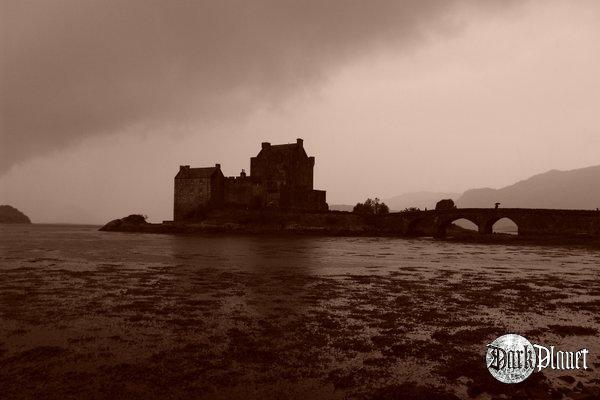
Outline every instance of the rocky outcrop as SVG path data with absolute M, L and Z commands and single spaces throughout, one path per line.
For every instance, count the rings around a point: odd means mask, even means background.
M 0 223 L 19 223 L 30 224 L 31 222 L 30 218 L 23 213 L 17 209 L 11 206 L 7 205 L 0 205 Z
M 133 214 L 126 217 L 120 219 L 116 219 L 109 222 L 99 229 L 102 231 L 138 231 L 143 230 L 144 227 L 150 225 L 146 220 L 145 216 L 137 214 Z

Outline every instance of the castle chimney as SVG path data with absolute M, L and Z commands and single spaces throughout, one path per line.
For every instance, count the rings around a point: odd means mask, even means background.
M 270 147 L 272 145 L 268 142 L 262 142 L 261 147 L 262 145 L 262 149 L 265 149 Z
M 303 145 L 303 139 L 301 138 L 297 138 L 296 141 L 296 142 L 301 148 Z
M 219 169 L 221 168 L 221 164 L 220 163 L 216 163 L 215 166 L 218 170 Z
M 243 168 L 240 174 L 241 179 L 242 178 L 246 178 L 246 176 L 247 176 L 245 171 Z

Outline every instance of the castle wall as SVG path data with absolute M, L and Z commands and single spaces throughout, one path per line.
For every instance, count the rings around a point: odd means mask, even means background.
M 193 218 L 194 215 L 199 207 L 206 206 L 208 205 L 211 199 L 211 178 L 206 178 L 184 179 L 175 179 L 174 206 L 174 220 L 177 221 Z
M 305 211 L 324 211 L 328 210 L 328 206 L 326 202 L 326 192 L 321 190 L 306 190 L 298 189 L 296 190 L 292 190 L 285 196 L 288 198 L 285 202 L 287 207 L 292 210 Z
M 251 177 L 264 182 L 268 185 L 270 183 L 274 183 L 277 188 L 284 186 L 288 186 L 296 188 L 303 188 L 310 191 L 313 187 L 313 174 L 314 158 L 307 158 L 295 157 L 287 160 L 282 153 L 273 153 L 258 157 L 251 158 Z
M 225 178 L 223 174 L 219 171 L 211 176 L 211 185 L 208 203 L 212 206 L 219 206 L 223 205 L 224 201 L 225 191 Z
M 254 208 L 263 207 L 265 204 L 265 187 L 256 181 L 246 177 L 227 177 L 224 182 L 225 186 L 225 192 L 224 203 L 228 206 L 238 206 L 244 208 Z
M 275 146 L 265 143 L 260 153 L 255 157 L 251 157 L 251 167 L 250 174 L 252 178 L 262 181 L 267 185 L 267 190 L 274 191 L 286 186 L 295 189 L 313 190 L 313 181 L 314 157 L 308 157 L 302 146 L 302 142 L 300 140 L 294 149 L 289 149 L 283 150 Z

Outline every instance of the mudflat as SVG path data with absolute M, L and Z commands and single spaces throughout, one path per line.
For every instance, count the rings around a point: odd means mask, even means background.
M 219 235 L 187 236 L 129 234 L 97 231 L 97 226 L 0 226 L 0 398 L 129 398 L 133 399 L 164 398 L 250 399 L 279 398 L 360 399 L 553 398 L 580 399 L 600 397 L 600 251 L 585 248 L 442 242 L 422 239 Z M 508 386 L 491 377 L 484 362 L 486 345 L 505 333 L 518 333 L 539 344 L 574 350 L 584 347 L 590 350 L 589 370 L 534 372 L 525 382 Z

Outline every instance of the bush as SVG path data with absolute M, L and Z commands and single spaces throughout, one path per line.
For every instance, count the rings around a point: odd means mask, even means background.
M 353 213 L 364 215 L 384 215 L 389 213 L 389 209 L 387 205 L 379 200 L 378 198 L 372 199 L 368 198 L 364 203 L 357 203 L 353 209 Z

